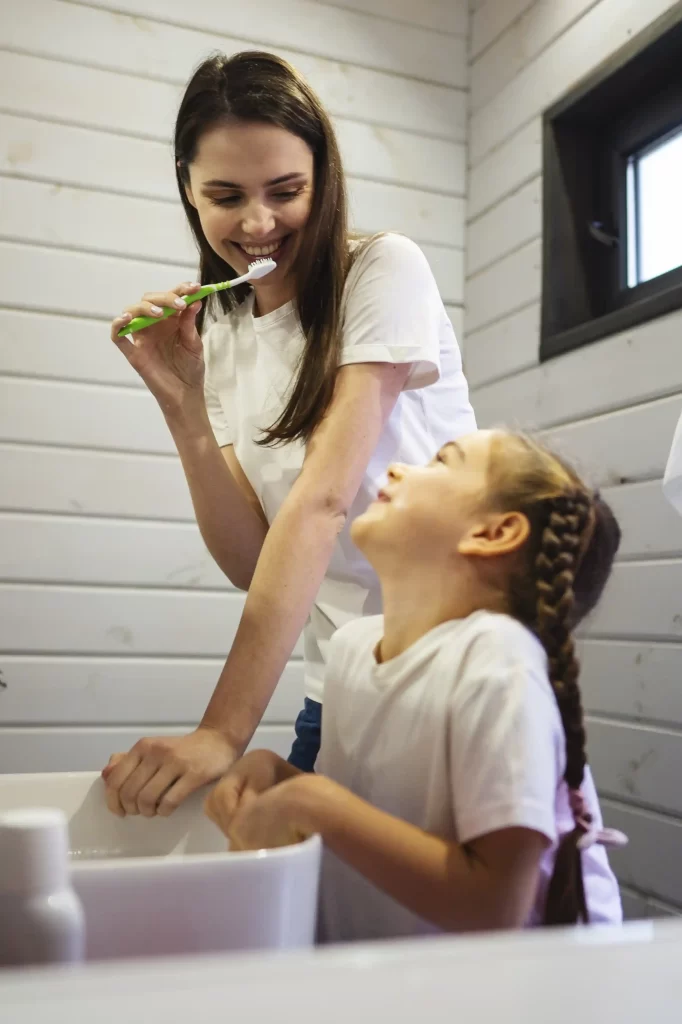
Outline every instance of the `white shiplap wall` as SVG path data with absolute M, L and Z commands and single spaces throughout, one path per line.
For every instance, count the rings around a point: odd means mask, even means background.
M 589 753 L 609 823 L 629 833 L 630 847 L 612 858 L 622 880 L 626 912 L 632 916 L 682 912 L 682 799 L 678 790 L 682 769 L 682 522 L 662 498 L 661 479 L 675 424 L 682 409 L 682 314 L 672 315 L 539 365 L 539 302 L 541 286 L 541 112 L 674 5 L 670 0 L 552 0 L 480 0 L 473 9 L 471 37 L 471 102 L 466 280 L 466 364 L 480 425 L 503 422 L 539 428 L 601 486 L 619 516 L 625 534 L 619 562 L 603 604 L 585 630 L 582 643 L 584 699 L 589 712 Z
M 220 0 L 104 0 L 26 0 L 9 6 L 0 19 L 0 647 L 0 772 L 95 768 L 141 734 L 185 729 L 197 720 L 211 692 L 240 615 L 244 598 L 227 584 L 201 544 L 181 471 L 159 411 L 108 338 L 107 320 L 137 294 L 192 276 L 195 256 L 176 196 L 169 139 L 183 85 L 199 60 L 216 49 L 272 48 L 291 60 L 310 80 L 334 117 L 349 177 L 355 225 L 359 230 L 402 230 L 423 246 L 457 329 L 463 300 L 463 273 L 468 5 L 466 0 L 252 0 L 245 4 Z M 300 662 L 294 659 L 268 711 L 261 739 L 285 751 L 301 696 Z

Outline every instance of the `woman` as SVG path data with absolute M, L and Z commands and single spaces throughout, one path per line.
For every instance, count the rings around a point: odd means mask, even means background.
M 399 235 L 383 235 L 357 243 L 349 241 L 344 175 L 332 126 L 317 97 L 288 63 L 269 53 L 241 53 L 229 59 L 219 55 L 204 62 L 190 80 L 176 120 L 175 151 L 179 193 L 201 254 L 201 281 L 207 284 L 240 275 L 255 258 L 272 257 L 277 269 L 253 284 L 222 293 L 215 308 L 186 307 L 179 297 L 197 290 L 188 282 L 168 293 L 148 293 L 112 323 L 112 338 L 158 400 L 180 454 L 204 543 L 232 583 L 248 593 L 240 625 L 216 689 L 198 729 L 186 737 L 142 739 L 126 755 L 114 755 L 104 772 L 109 807 L 117 814 L 169 814 L 190 792 L 224 774 L 247 746 L 303 629 L 306 702 L 297 724 L 291 763 L 307 772 L 313 768 L 319 744 L 323 673 L 329 639 L 341 624 L 381 609 L 375 572 L 349 541 L 349 524 L 375 496 L 390 461 L 414 463 L 429 459 L 444 441 L 476 428 L 457 344 L 427 262 L 417 246 Z M 117 333 L 133 316 L 157 314 L 176 303 L 178 314 L 135 335 L 132 342 Z

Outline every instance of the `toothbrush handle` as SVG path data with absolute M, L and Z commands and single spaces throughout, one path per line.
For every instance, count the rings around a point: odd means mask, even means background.
M 156 316 L 136 317 L 123 327 L 118 333 L 118 337 L 123 337 L 140 331 L 169 317 L 178 312 L 178 310 L 170 307 L 163 307 L 163 312 L 161 316 Z M 191 295 L 181 297 L 187 306 L 206 297 L 216 291 L 215 286 L 211 285 L 207 285 Z

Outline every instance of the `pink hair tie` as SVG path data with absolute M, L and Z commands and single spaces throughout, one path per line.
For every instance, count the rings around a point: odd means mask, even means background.
M 577 849 L 583 851 L 594 845 L 600 845 L 610 848 L 622 848 L 628 844 L 628 837 L 622 832 L 618 830 L 607 828 L 602 829 L 590 829 L 581 836 L 577 843 Z
M 613 848 L 621 848 L 628 844 L 628 838 L 623 832 L 614 829 L 596 828 L 593 824 L 592 817 L 587 808 L 587 804 L 582 789 L 569 789 L 569 802 L 576 826 L 582 830 L 583 834 L 577 842 L 577 848 L 582 851 L 594 845 L 600 845 Z

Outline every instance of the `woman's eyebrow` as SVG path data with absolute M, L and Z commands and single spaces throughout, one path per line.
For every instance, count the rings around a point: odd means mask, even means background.
M 237 183 L 219 179 L 212 179 L 202 183 L 202 187 L 207 188 L 222 188 L 236 190 L 242 190 L 243 186 Z M 273 179 L 265 183 L 265 187 L 270 187 L 306 177 L 303 172 L 292 172 Z

